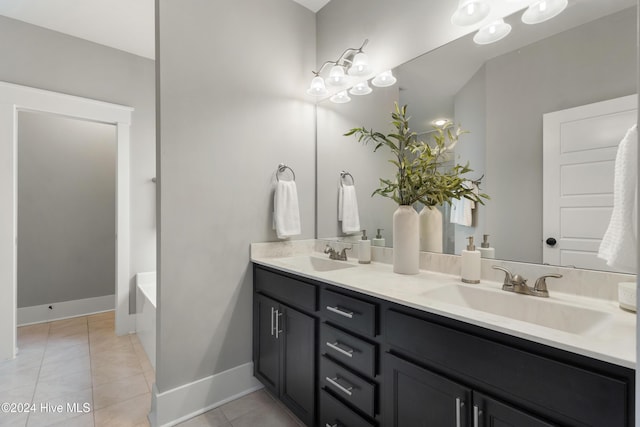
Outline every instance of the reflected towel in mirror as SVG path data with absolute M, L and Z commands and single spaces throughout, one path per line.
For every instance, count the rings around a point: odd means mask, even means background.
M 359 217 L 358 207 L 355 186 L 343 184 L 339 189 L 338 212 L 338 221 L 342 221 L 342 232 L 346 234 L 352 234 L 361 232 Z
M 463 197 L 460 199 L 452 199 L 451 205 L 450 222 L 453 224 L 457 224 L 470 227 L 473 225 L 473 218 L 472 211 L 475 207 L 475 202 Z M 462 183 L 467 188 L 473 190 L 474 194 L 478 195 L 479 190 L 476 184 L 471 181 L 467 180 Z

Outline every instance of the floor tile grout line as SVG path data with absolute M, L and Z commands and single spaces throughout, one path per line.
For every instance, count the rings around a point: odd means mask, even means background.
M 51 332 L 51 327 L 50 322 L 47 322 L 47 334 L 40 362 L 38 369 L 38 373 L 36 377 L 36 381 L 34 386 L 33 393 L 31 399 L 31 403 L 35 405 L 35 397 L 39 382 L 43 364 L 48 344 L 50 332 Z M 25 426 L 28 426 L 30 417 L 32 412 L 30 410 L 25 421 Z

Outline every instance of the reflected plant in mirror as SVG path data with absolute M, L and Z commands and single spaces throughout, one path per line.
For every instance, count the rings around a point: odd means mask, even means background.
M 396 132 L 387 134 L 361 127 L 351 129 L 344 136 L 356 136 L 359 142 L 367 143 L 375 142 L 374 152 L 383 146 L 387 146 L 395 158 L 388 161 L 398 169 L 394 180 L 380 178 L 380 187 L 371 194 L 393 199 L 399 205 L 412 205 L 419 202 L 430 208 L 454 200 L 464 198 L 484 205 L 483 199 L 488 199 L 488 195 L 475 192 L 472 187 L 465 184 L 464 174 L 472 171 L 468 162 L 464 165 L 456 164 L 450 167 L 452 150 L 458 142 L 459 136 L 465 132 L 459 126 L 456 130 L 450 121 L 441 126 L 435 126 L 432 135 L 432 145 L 419 139 L 417 133 L 412 131 L 409 126 L 410 118 L 407 114 L 407 104 L 400 108 L 396 102 L 394 111 L 391 115 Z

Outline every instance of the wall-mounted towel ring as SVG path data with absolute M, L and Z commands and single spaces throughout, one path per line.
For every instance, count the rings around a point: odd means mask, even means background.
M 280 165 L 279 163 L 276 173 L 276 178 L 279 182 L 280 174 L 288 170 L 291 172 L 292 176 L 292 181 L 295 181 L 296 177 L 295 178 L 295 173 L 292 168 L 288 166 L 285 164 L 281 163 Z
M 355 181 L 353 177 L 350 173 L 345 171 L 341 171 L 340 174 L 340 185 L 343 186 L 345 182 L 346 177 L 350 177 L 351 179 L 351 185 L 355 185 Z

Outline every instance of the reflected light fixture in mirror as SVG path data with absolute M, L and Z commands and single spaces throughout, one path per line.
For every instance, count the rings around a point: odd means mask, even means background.
M 334 65 L 331 69 L 328 81 L 329 84 L 333 86 L 341 86 L 345 84 L 348 78 L 346 75 L 343 67 L 339 65 Z
M 476 24 L 482 21 L 488 16 L 491 9 L 489 3 L 485 0 L 460 0 L 458 6 L 458 7 L 452 16 L 451 21 L 453 24 L 461 26 L 467 26 Z
M 537 24 L 548 20 L 556 16 L 566 9 L 569 0 L 530 0 L 525 4 L 530 4 L 520 19 L 526 24 Z M 481 23 L 489 14 L 489 8 L 488 4 L 484 16 L 478 12 L 480 6 L 478 0 L 460 0 L 458 7 L 452 16 L 451 21 L 454 25 L 465 26 Z M 481 27 L 473 38 L 474 42 L 481 45 L 493 43 L 503 39 L 511 32 L 511 26 L 503 21 L 500 17 Z M 516 3 L 523 0 L 502 0 L 511 3 Z M 473 14 L 474 19 L 470 19 Z M 475 19 L 481 16 L 481 19 Z
M 521 20 L 526 24 L 537 24 L 548 20 L 560 14 L 568 6 L 568 0 L 538 0 L 533 2 L 523 14 Z
M 483 27 L 477 32 L 473 38 L 473 40 L 476 44 L 480 44 L 480 45 L 493 43 L 498 41 L 502 39 L 508 35 L 511 31 L 512 27 L 508 24 L 501 18 L 501 19 L 496 20 L 487 25 Z
M 315 76 L 312 81 L 309 88 L 307 90 L 307 94 L 315 96 L 325 96 L 328 94 L 323 77 Z

